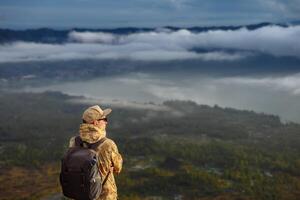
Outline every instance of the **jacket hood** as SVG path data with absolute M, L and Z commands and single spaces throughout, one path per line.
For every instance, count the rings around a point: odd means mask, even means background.
M 103 129 L 99 128 L 92 124 L 86 124 L 84 123 L 80 125 L 79 132 L 80 136 L 83 142 L 84 141 L 90 143 L 94 143 L 100 140 L 104 137 L 106 137 L 106 133 L 105 129 Z

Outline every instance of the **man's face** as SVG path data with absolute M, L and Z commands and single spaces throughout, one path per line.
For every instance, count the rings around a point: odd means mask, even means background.
M 100 128 L 105 130 L 107 125 L 107 118 L 103 118 L 105 119 L 101 119 L 97 120 L 95 125 Z

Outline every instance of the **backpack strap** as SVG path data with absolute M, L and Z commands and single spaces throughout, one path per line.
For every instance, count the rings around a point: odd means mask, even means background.
M 75 139 L 75 146 L 86 147 L 83 145 L 85 145 L 90 149 L 96 150 L 98 146 L 102 144 L 107 138 L 105 137 L 101 139 L 95 143 L 88 143 L 84 141 L 81 141 L 83 140 L 79 137 L 81 136 L 76 136 Z
M 104 136 L 103 138 L 96 142 L 97 143 L 88 144 L 88 147 L 95 150 L 99 147 L 97 146 L 99 146 L 107 140 L 106 136 L 105 138 Z
M 75 139 L 75 146 L 81 146 L 82 147 L 83 146 L 83 142 L 80 137 L 81 136 L 76 136 Z
M 110 173 L 111 173 L 111 169 L 110 169 L 102 183 L 102 188 L 106 182 L 108 178 Z

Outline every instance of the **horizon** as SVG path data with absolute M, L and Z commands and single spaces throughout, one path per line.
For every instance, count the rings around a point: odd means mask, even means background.
M 20 31 L 33 30 L 50 29 L 60 31 L 64 31 L 80 29 L 87 30 L 106 30 L 127 29 L 149 29 L 170 28 L 188 29 L 195 28 L 209 28 L 207 29 L 214 28 L 239 28 L 258 25 L 262 25 L 266 24 L 267 25 L 292 26 L 296 26 L 300 24 L 300 18 L 299 20 L 285 21 L 276 21 L 278 22 L 272 21 L 260 21 L 251 23 L 231 24 L 221 24 L 213 25 L 215 24 L 201 25 L 193 25 L 185 26 L 167 25 L 169 24 L 158 26 L 138 26 L 140 25 L 134 26 L 135 25 L 127 26 L 99 26 L 91 27 L 85 26 L 87 27 L 81 26 L 60 26 L 62 27 L 56 26 L 58 27 L 52 26 L 36 26 L 29 27 L 31 26 L 25 27 L 1 27 L 0 25 L 0 30 L 7 30 Z

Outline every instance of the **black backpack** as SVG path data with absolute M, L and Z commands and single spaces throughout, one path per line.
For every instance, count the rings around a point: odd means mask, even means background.
M 107 175 L 104 180 L 99 171 L 98 160 L 98 154 L 95 149 L 107 139 L 103 138 L 99 141 L 95 143 L 90 144 L 81 140 L 80 135 L 75 138 L 75 147 L 70 147 L 62 159 L 61 166 L 60 178 L 60 182 L 64 196 L 74 199 L 79 200 L 93 200 L 97 199 L 101 195 L 102 187 L 108 177 L 109 173 Z

